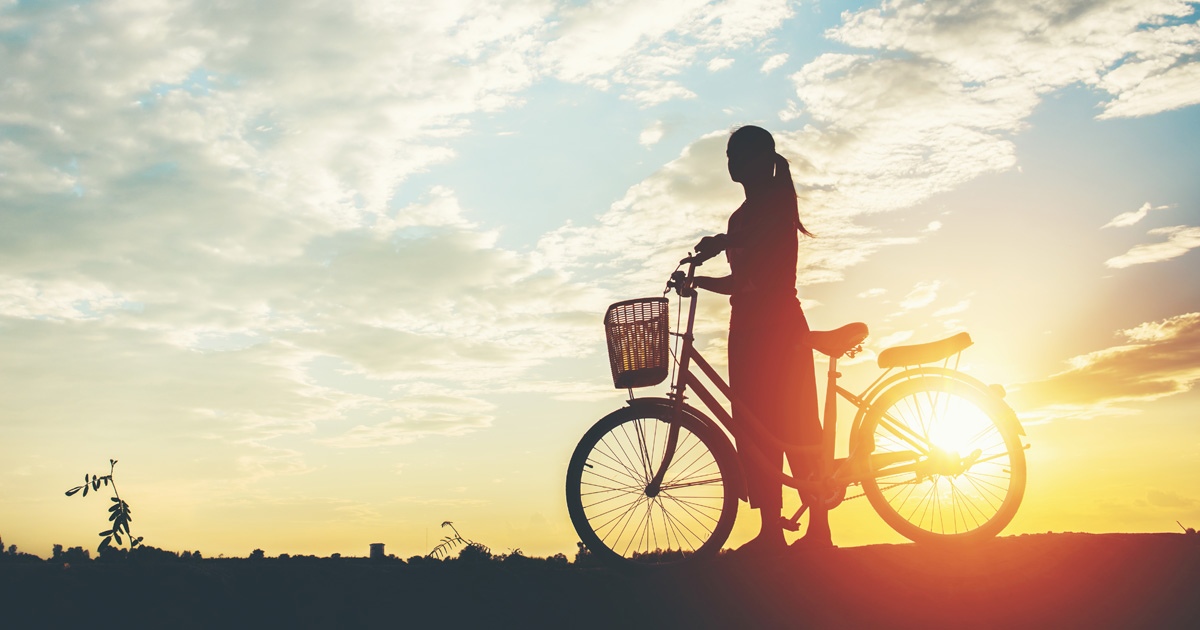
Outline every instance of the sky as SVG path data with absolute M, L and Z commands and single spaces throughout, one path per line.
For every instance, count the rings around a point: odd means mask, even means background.
M 202 2 L 141 0 L 80 2 L 0 0 L 0 537 L 23 550 L 48 557 L 52 543 L 95 549 L 108 501 L 64 494 L 85 473 L 106 474 L 108 459 L 145 544 L 206 555 L 363 554 L 376 541 L 401 558 L 430 552 L 447 522 L 498 553 L 573 554 L 576 540 L 563 497 L 566 463 L 587 427 L 626 401 L 608 374 L 601 317 L 612 301 L 657 295 L 681 256 L 703 235 L 720 232 L 743 197 L 724 169 L 724 143 L 739 124 L 765 126 L 791 163 L 806 228 L 798 268 L 799 295 L 814 329 L 863 320 L 872 329 L 865 353 L 844 367 L 845 384 L 860 390 L 879 374 L 873 359 L 884 348 L 969 332 L 975 341 L 961 365 L 980 380 L 1002 384 L 1027 431 L 1029 477 L 1027 497 L 1005 535 L 1044 531 L 1148 532 L 1200 526 L 1200 282 L 1200 31 L 1197 4 L 1172 0 L 847 2 L 770 0 Z M 835 544 L 903 542 L 859 498 L 831 513 Z M 701 301 L 698 348 L 723 370 L 728 304 L 719 296 Z M 744 507 L 729 544 L 747 541 L 758 522 Z

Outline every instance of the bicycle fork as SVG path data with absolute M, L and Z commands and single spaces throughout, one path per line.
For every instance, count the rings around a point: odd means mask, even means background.
M 687 374 L 690 366 L 693 338 L 693 329 L 697 307 L 697 303 L 695 289 L 688 289 L 690 299 L 687 330 L 682 335 L 684 345 L 678 368 L 679 377 L 671 395 L 673 399 L 673 419 L 682 416 L 686 386 L 686 380 L 682 376 Z M 664 454 L 656 472 L 645 489 L 645 496 L 652 498 L 659 494 L 665 474 L 673 459 L 677 446 L 680 424 L 671 421 Z M 688 266 L 687 281 L 689 287 L 694 277 L 696 265 L 694 263 Z

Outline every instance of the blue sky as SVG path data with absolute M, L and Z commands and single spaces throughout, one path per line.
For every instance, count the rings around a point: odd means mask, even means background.
M 1200 34 L 1195 3 L 1160 0 L 901 2 L 851 4 L 754 0 L 570 3 L 530 0 L 398 4 L 365 0 L 280 10 L 277 6 L 133 0 L 0 4 L 0 375 L 0 532 L 26 550 L 92 543 L 88 508 L 57 493 L 113 457 L 151 545 L 216 553 L 365 553 L 366 543 L 383 541 L 400 556 L 427 552 L 426 530 L 447 519 L 492 547 L 543 555 L 575 548 L 561 490 L 567 457 L 589 424 L 624 400 L 609 384 L 599 320 L 608 302 L 656 293 L 680 256 L 702 234 L 720 231 L 741 197 L 724 170 L 724 141 L 732 127 L 753 122 L 773 131 L 802 191 L 801 213 L 818 238 L 803 242 L 799 290 L 814 327 L 864 320 L 872 327 L 868 354 L 845 370 L 850 384 L 870 382 L 877 351 L 969 330 L 977 343 L 964 355 L 973 374 L 1006 385 L 1032 441 L 1030 494 L 1010 530 L 1160 531 L 1200 517 L 1200 482 L 1194 481 L 1200 296 L 1194 279 L 1200 242 L 1200 188 L 1194 175 L 1200 143 Z M 863 505 L 834 513 L 839 545 L 898 541 Z M 728 308 L 716 298 L 703 303 L 703 351 L 721 365 Z

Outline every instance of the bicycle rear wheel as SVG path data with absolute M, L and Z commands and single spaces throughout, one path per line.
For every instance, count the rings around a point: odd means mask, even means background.
M 568 509 L 573 525 L 588 550 L 606 561 L 629 566 L 650 566 L 675 564 L 715 554 L 727 539 L 736 517 L 738 493 L 730 481 L 733 467 L 737 465 L 733 449 L 722 433 L 685 414 L 675 421 L 679 426 L 676 449 L 658 493 L 648 493 L 647 487 L 661 465 L 669 441 L 672 409 L 655 405 L 634 405 L 611 413 L 591 428 L 577 445 L 568 467 L 566 489 Z
M 1011 521 L 1022 499 L 1026 482 L 1026 463 L 1016 423 L 1005 418 L 1011 412 L 1002 400 L 964 382 L 944 377 L 924 377 L 903 381 L 882 394 L 868 413 L 863 424 L 864 436 L 874 441 L 873 461 L 884 467 L 862 484 L 866 495 L 876 512 L 897 532 L 915 542 L 931 542 L 986 539 L 995 536 Z

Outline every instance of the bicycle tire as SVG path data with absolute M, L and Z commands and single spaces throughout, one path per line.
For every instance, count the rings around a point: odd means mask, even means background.
M 658 405 L 634 405 L 614 411 L 597 422 L 578 443 L 568 466 L 566 485 L 567 508 L 578 536 L 589 551 L 604 562 L 622 567 L 646 567 L 676 565 L 715 555 L 728 538 L 738 511 L 738 493 L 733 486 L 733 467 L 738 465 L 735 452 L 722 432 L 684 413 L 675 421 L 680 427 L 676 453 L 664 477 L 661 492 L 655 497 L 646 496 L 646 486 L 661 462 L 670 430 L 672 408 Z
M 1003 400 L 963 381 L 937 376 L 904 380 L 881 394 L 865 416 L 862 435 L 869 441 L 874 454 L 910 452 L 917 456 L 908 461 L 896 459 L 863 483 L 864 492 L 874 509 L 890 527 L 907 538 L 918 543 L 983 540 L 993 537 L 1012 521 L 1023 497 L 1027 476 L 1026 463 L 1017 423 L 1009 418 L 1011 412 Z

